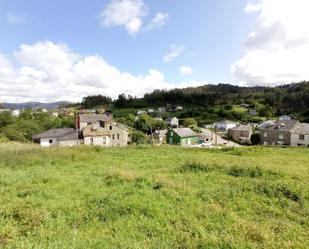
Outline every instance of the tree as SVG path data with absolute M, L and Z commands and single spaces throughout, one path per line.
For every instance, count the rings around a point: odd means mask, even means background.
M 112 99 L 109 97 L 101 95 L 94 95 L 96 96 L 92 96 L 84 97 L 82 101 L 81 106 L 88 109 L 100 106 L 107 106 L 111 104 L 112 103 Z
M 3 111 L 5 112 L 1 112 L 0 115 L 0 128 L 12 123 L 13 123 L 13 121 L 14 119 L 9 111 Z
M 191 118 L 186 118 L 184 121 L 184 126 L 186 127 L 190 127 L 190 128 L 198 126 L 197 125 L 197 121 L 195 119 Z
M 144 114 L 140 116 L 139 117 L 135 122 L 134 124 L 134 128 L 145 133 L 150 133 L 151 130 L 153 126 L 153 120 L 148 114 Z
M 260 137 L 258 133 L 254 133 L 253 135 L 252 133 L 250 140 L 252 145 L 256 145 L 260 144 Z
M 141 132 L 142 131 L 133 130 L 131 135 L 132 137 L 132 143 L 135 144 L 150 144 L 150 140 L 145 133 Z

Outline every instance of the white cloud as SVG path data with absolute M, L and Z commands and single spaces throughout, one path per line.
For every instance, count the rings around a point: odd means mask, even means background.
M 146 28 L 148 30 L 156 29 L 161 27 L 165 25 L 166 25 L 167 22 L 169 18 L 169 15 L 166 13 L 161 12 L 157 13 L 155 17 L 150 21 Z
M 25 22 L 26 22 L 27 18 L 27 14 L 23 13 L 24 14 L 15 14 L 9 13 L 6 18 L 6 21 L 11 24 L 21 24 Z
M 309 8 L 309 0 L 261 0 L 255 4 L 250 2 L 245 9 L 248 13 L 257 12 L 258 14 L 254 30 L 249 36 L 244 45 L 247 50 L 246 54 L 238 61 L 233 64 L 231 68 L 232 73 L 241 83 L 249 85 L 261 84 L 272 85 L 282 83 L 295 82 L 309 79 L 309 72 L 306 65 L 309 65 L 309 31 L 308 27 L 309 19 L 307 12 Z
M 102 25 L 107 27 L 112 26 L 122 26 L 126 29 L 129 34 L 133 35 L 137 34 L 140 30 L 142 26 L 143 22 L 143 18 L 147 13 L 147 7 L 142 0 L 112 0 L 101 13 L 99 17 L 100 22 Z
M 185 50 L 184 46 L 180 45 L 172 44 L 174 45 L 171 45 L 169 53 L 164 56 L 163 61 L 166 63 L 173 61 L 173 60 L 182 54 Z
M 193 69 L 191 67 L 187 66 L 182 66 L 179 68 L 179 72 L 183 75 L 191 75 L 193 73 Z
M 22 44 L 14 54 L 11 59 L 5 56 L 0 54 L 0 102 L 10 102 L 41 101 L 46 102 L 62 100 L 79 101 L 85 96 L 96 94 L 103 94 L 115 98 L 121 93 L 130 94 L 134 96 L 141 96 L 145 93 L 157 89 L 167 89 L 177 87 L 165 81 L 164 74 L 157 70 L 151 69 L 143 75 L 135 76 L 128 72 L 122 72 L 107 62 L 101 57 L 97 55 L 89 56 L 85 57 L 72 51 L 69 47 L 64 44 L 57 44 L 48 41 L 44 42 L 40 41 L 32 45 Z M 198 84 L 206 84 L 201 82 L 189 82 L 187 83 L 182 83 L 178 86 L 194 86 Z M 15 66 L 12 61 L 17 63 Z

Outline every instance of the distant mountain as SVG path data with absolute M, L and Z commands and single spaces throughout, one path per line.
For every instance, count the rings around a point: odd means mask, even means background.
M 46 103 L 35 102 L 17 103 L 2 103 L 3 107 L 9 109 L 22 109 L 26 108 L 37 109 L 45 109 L 49 110 L 54 109 L 65 106 L 70 105 L 73 103 L 66 101 L 58 101 L 60 102 Z

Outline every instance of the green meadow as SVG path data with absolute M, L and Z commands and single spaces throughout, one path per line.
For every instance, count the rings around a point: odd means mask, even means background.
M 300 248 L 309 249 L 309 148 L 244 147 L 235 149 L 192 149 L 168 146 L 156 147 L 101 148 L 97 147 L 57 148 L 44 149 L 34 145 L 9 143 L 0 145 L 0 248 L 57 248 L 61 249 L 72 248 L 185 248 L 236 248 L 278 248 L 283 249 Z

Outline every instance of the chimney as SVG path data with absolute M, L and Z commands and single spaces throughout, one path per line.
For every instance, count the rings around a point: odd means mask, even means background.
M 75 128 L 76 130 L 80 130 L 80 120 L 79 113 L 75 113 Z

